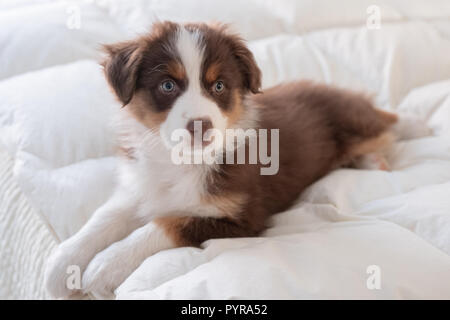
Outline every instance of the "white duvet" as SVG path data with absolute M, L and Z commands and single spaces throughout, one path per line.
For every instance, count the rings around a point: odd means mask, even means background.
M 99 44 L 124 40 L 147 29 L 152 21 L 168 19 L 180 21 L 225 21 L 246 38 L 263 72 L 264 88 L 291 79 L 308 78 L 372 93 L 379 108 L 420 116 L 434 132 L 431 136 L 396 143 L 388 154 L 392 172 L 341 169 L 330 174 L 306 190 L 292 209 L 272 217 L 272 227 L 259 238 L 221 239 L 204 242 L 202 249 L 182 248 L 164 251 L 148 258 L 115 292 L 118 299 L 232 299 L 236 298 L 293 299 L 357 298 L 366 299 L 433 298 L 450 299 L 450 2 L 445 0 L 385 1 L 378 0 L 314 1 L 305 0 L 223 1 L 128 0 L 124 1 L 16 1 L 6 0 L 0 6 L 0 141 L 14 159 L 14 175 L 24 193 L 37 210 L 48 227 L 62 240 L 75 233 L 108 197 L 114 186 L 114 134 L 108 124 L 115 110 L 119 108 L 105 82 L 97 62 Z M 380 29 L 367 28 L 366 21 L 373 13 L 373 4 L 380 10 Z

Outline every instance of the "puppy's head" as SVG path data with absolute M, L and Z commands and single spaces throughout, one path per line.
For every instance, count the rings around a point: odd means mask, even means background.
M 149 34 L 132 41 L 106 46 L 108 57 L 103 64 L 106 78 L 120 101 L 140 122 L 150 129 L 159 132 L 165 143 L 171 145 L 171 134 L 178 129 L 187 129 L 193 136 L 200 123 L 203 134 L 209 129 L 218 129 L 223 135 L 226 129 L 233 126 L 244 115 L 243 97 L 249 93 L 258 93 L 261 83 L 261 74 L 252 54 L 238 36 L 229 34 L 223 26 L 209 26 L 205 24 L 190 24 L 184 25 L 168 22 L 154 24 Z

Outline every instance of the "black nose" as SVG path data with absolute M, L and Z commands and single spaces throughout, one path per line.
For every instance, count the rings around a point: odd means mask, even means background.
M 208 118 L 197 118 L 195 119 L 191 119 L 187 124 L 186 129 L 192 134 L 190 135 L 194 135 L 196 130 L 201 130 L 203 136 L 208 129 L 212 129 L 213 127 L 211 120 Z

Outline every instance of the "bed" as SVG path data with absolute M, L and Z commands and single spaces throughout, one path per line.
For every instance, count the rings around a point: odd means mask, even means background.
M 7 0 L 0 7 L 0 299 L 48 299 L 42 283 L 45 260 L 56 245 L 76 232 L 112 193 L 117 162 L 114 152 L 114 133 L 109 125 L 115 109 L 120 107 L 105 82 L 98 62 L 101 58 L 100 44 L 125 40 L 147 30 L 153 21 L 169 19 L 179 21 L 219 21 L 228 23 L 246 39 L 263 73 L 263 89 L 283 81 L 303 78 L 370 93 L 379 108 L 421 118 L 433 132 L 396 143 L 388 152 L 391 172 L 344 169 L 336 170 L 308 188 L 289 211 L 274 215 L 269 229 L 258 238 L 220 239 L 207 241 L 199 248 L 181 248 L 164 251 L 149 258 L 116 289 L 116 299 L 450 299 L 450 3 L 444 0 L 422 1 L 347 0 L 343 1 L 265 0 L 215 2 L 211 1 L 140 0 L 98 1 L 41 1 Z

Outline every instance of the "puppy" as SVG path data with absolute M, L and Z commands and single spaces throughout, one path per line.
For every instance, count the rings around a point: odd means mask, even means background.
M 184 246 L 198 246 L 207 239 L 258 236 L 267 226 L 268 217 L 289 207 L 304 189 L 333 169 L 344 166 L 358 167 L 362 164 L 383 169 L 388 168 L 379 153 L 393 141 L 391 127 L 398 120 L 396 115 L 375 109 L 370 101 L 362 95 L 318 84 L 302 81 L 280 85 L 261 92 L 261 73 L 252 54 L 241 39 L 220 26 L 164 22 L 153 25 L 151 33 L 132 41 L 106 46 L 108 57 L 103 64 L 106 79 L 123 107 L 119 112 L 117 128 L 121 157 L 117 189 L 111 199 L 96 211 L 84 227 L 58 247 L 49 260 L 45 275 L 46 287 L 52 296 L 66 298 L 79 291 L 92 293 L 99 298 L 113 298 L 114 290 L 148 257 L 162 250 Z M 202 151 L 211 146 L 213 162 L 175 163 L 173 149 L 180 145 L 174 144 L 173 133 L 181 129 L 192 140 L 183 141 L 180 155 L 191 161 L 198 150 Z M 68 266 L 78 266 L 82 274 L 81 288 L 72 289 L 67 286 Z M 249 160 L 254 152 L 251 141 L 258 147 L 269 150 L 262 161 L 237 161 L 239 150 Z M 234 129 L 241 143 L 225 141 L 229 129 Z M 262 134 L 247 135 L 249 129 Z M 277 161 L 276 165 L 269 164 L 267 159 Z

